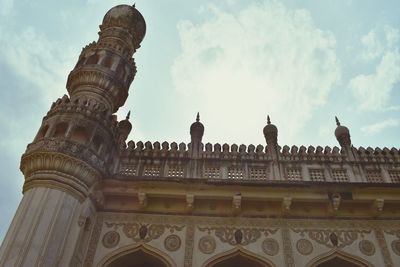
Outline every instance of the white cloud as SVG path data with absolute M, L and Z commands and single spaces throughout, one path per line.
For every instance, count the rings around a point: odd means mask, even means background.
M 361 42 L 364 48 L 361 54 L 361 57 L 366 60 L 372 60 L 378 58 L 382 53 L 383 49 L 382 44 L 379 38 L 378 38 L 375 30 L 371 30 L 369 33 L 361 38 Z
M 10 14 L 13 8 L 14 2 L 14 0 L 0 0 L 0 15 L 5 16 L 6 16 Z
M 21 33 L 7 31 L 4 27 L 0 27 L 0 60 L 9 66 L 13 71 L 17 75 L 36 86 L 41 91 L 37 92 L 46 96 L 46 102 L 53 101 L 65 92 L 65 88 L 66 74 L 69 70 L 67 66 L 72 66 L 71 58 L 75 58 L 71 56 L 72 50 L 60 43 L 51 41 L 43 34 L 39 33 L 32 27 L 27 28 Z
M 381 111 L 391 109 L 388 105 L 392 91 L 395 86 L 400 80 L 400 55 L 398 47 L 399 43 L 399 31 L 386 25 L 383 29 L 384 38 L 379 39 L 376 36 L 376 30 L 371 30 L 368 34 L 361 38 L 361 42 L 365 45 L 364 49 L 360 54 L 366 58 L 373 59 L 378 58 L 379 60 L 375 68 L 374 73 L 368 74 L 360 74 L 354 77 L 349 81 L 349 85 L 356 99 L 359 103 L 359 108 L 362 110 L 375 111 Z
M 211 19 L 196 25 L 189 21 L 183 21 L 178 26 L 181 42 L 182 52 L 175 60 L 171 70 L 174 85 L 188 103 L 189 109 L 199 108 L 208 127 L 216 132 L 228 131 L 224 141 L 228 142 L 237 141 L 247 141 L 262 140 L 261 128 L 265 125 L 267 113 L 271 115 L 286 142 L 290 140 L 312 115 L 317 108 L 325 103 L 329 91 L 340 78 L 340 69 L 335 52 L 335 37 L 329 32 L 324 32 L 316 27 L 307 10 L 290 10 L 280 3 L 274 1 L 261 4 L 253 4 L 237 13 L 230 13 L 220 10 L 214 6 L 210 9 Z
M 368 135 L 373 135 L 378 133 L 387 128 L 394 127 L 396 127 L 400 125 L 400 120 L 398 119 L 390 118 L 380 122 L 376 123 L 362 127 L 361 130 L 364 133 Z

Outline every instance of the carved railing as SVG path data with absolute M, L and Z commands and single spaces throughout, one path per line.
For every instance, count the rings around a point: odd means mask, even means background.
M 351 151 L 347 151 L 338 147 L 323 147 L 287 146 L 279 147 L 275 157 L 267 146 L 215 144 L 208 143 L 202 146 L 197 158 L 191 158 L 191 144 L 180 143 L 138 142 L 129 141 L 126 149 L 122 151 L 118 170 L 114 177 L 121 179 L 160 179 L 164 180 L 191 179 L 201 179 L 214 182 L 235 183 L 302 183 L 306 182 L 331 183 L 400 183 L 400 153 L 398 149 L 378 148 L 374 149 L 370 148 L 365 149 L 361 147 L 357 149 L 352 146 Z M 351 152 L 352 157 L 348 157 Z

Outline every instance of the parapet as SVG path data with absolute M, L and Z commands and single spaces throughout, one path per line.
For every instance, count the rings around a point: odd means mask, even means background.
M 209 182 L 238 183 L 305 183 L 309 182 L 330 183 L 400 183 L 400 154 L 399 149 L 377 148 L 351 148 L 355 157 L 350 157 L 344 148 L 324 146 L 299 146 L 288 146 L 278 147 L 278 158 L 273 158 L 269 152 L 268 146 L 259 145 L 215 144 L 208 143 L 202 146 L 198 158 L 190 158 L 190 144 L 161 142 L 140 142 L 129 141 L 127 147 L 121 154 L 120 165 L 118 171 L 114 176 L 118 179 L 159 179 L 163 180 L 174 179 L 202 179 Z

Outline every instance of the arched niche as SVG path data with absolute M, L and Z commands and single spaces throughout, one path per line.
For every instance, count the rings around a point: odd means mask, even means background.
M 332 251 L 325 254 L 319 256 L 313 259 L 307 266 L 308 267 L 334 267 L 338 266 L 343 267 L 373 267 L 373 265 L 362 259 L 356 256 L 346 253 L 342 251 Z
M 100 267 L 149 267 L 176 267 L 176 265 L 168 255 L 157 249 L 145 244 L 138 245 L 130 246 L 123 247 L 112 252 L 105 257 L 103 259 L 98 265 Z
M 226 252 L 220 253 L 206 261 L 203 265 L 203 267 L 276 267 L 273 263 L 264 258 L 260 257 L 260 256 L 249 251 L 241 247 L 236 248 Z

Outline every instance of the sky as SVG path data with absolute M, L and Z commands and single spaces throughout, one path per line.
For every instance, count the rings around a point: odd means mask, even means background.
M 136 6 L 146 20 L 147 32 L 139 50 L 134 55 L 138 71 L 131 86 L 128 100 L 117 114 L 121 120 L 130 109 L 133 129 L 129 137 L 133 141 L 190 142 L 189 128 L 198 111 L 205 128 L 203 143 L 266 144 L 262 132 L 268 113 L 279 130 L 278 141 L 280 145 L 309 145 L 334 146 L 338 144 L 333 134 L 336 126 L 334 116 L 338 116 L 342 124 L 349 127 L 354 147 L 399 147 L 400 113 L 400 13 L 400 2 L 396 0 L 376 1 L 369 0 L 317 1 L 275 0 L 209 0 L 205 1 L 151 0 L 136 0 Z M 67 93 L 65 87 L 67 76 L 74 66 L 83 47 L 95 40 L 104 14 L 113 6 L 119 4 L 132 4 L 134 2 L 89 0 L 52 1 L 48 0 L 0 0 L 0 215 L 0 243 L 5 235 L 22 195 L 23 176 L 19 169 L 20 157 L 39 129 L 42 118 L 55 100 Z

